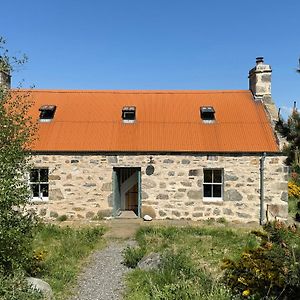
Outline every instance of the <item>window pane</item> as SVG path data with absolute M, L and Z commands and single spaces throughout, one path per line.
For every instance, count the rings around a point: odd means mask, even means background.
M 48 169 L 40 169 L 40 182 L 48 182 Z
M 214 170 L 213 173 L 213 182 L 216 183 L 222 183 L 222 171 L 220 170 Z
M 204 197 L 212 197 L 212 185 L 209 184 L 205 184 L 204 187 Z
M 31 170 L 30 171 L 30 182 L 38 182 L 38 169 L 33 169 Z
M 204 182 L 207 183 L 211 183 L 212 181 L 212 170 L 204 170 Z
M 41 191 L 42 197 L 48 197 L 48 184 L 41 184 Z
M 39 185 L 37 184 L 32 184 L 31 187 L 32 193 L 34 198 L 35 197 L 39 197 Z
M 213 197 L 218 197 L 218 198 L 222 197 L 222 190 L 221 192 L 222 186 L 220 185 L 213 185 Z

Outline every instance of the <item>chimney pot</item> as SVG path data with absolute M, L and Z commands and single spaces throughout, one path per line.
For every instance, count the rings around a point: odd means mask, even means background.
M 256 64 L 264 63 L 264 57 L 257 57 L 256 60 Z

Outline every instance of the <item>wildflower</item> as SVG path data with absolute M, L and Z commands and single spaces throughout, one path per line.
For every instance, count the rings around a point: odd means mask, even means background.
M 271 249 L 273 245 L 272 242 L 266 242 L 264 246 L 267 250 L 270 250 Z
M 247 297 L 250 295 L 250 290 L 248 289 L 246 290 L 244 290 L 242 294 L 242 296 Z

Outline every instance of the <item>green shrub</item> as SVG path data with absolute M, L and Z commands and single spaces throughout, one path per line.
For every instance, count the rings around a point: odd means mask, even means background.
M 45 269 L 45 262 L 47 254 L 47 251 L 43 250 L 34 250 L 32 256 L 28 261 L 28 263 L 25 269 L 30 276 L 35 277 L 41 277 Z
M 23 273 L 19 271 L 15 271 L 15 273 L 8 276 L 4 276 L 3 274 L 0 274 L 0 299 L 3 300 L 37 300 L 42 299 L 42 295 L 39 293 L 31 289 L 28 285 L 26 281 Z
M 142 259 L 146 252 L 146 249 L 143 247 L 131 247 L 127 246 L 123 251 L 123 256 L 124 260 L 123 262 L 127 267 L 131 268 L 135 268 L 140 260 Z
M 260 246 L 254 249 L 244 251 L 239 259 L 235 261 L 228 259 L 224 261 L 224 265 L 225 273 L 224 277 L 225 281 L 231 288 L 235 294 L 254 299 L 299 299 L 300 289 L 300 239 L 299 234 L 295 227 L 287 227 L 281 222 L 278 221 L 272 224 L 270 223 L 264 227 L 264 231 L 255 231 L 254 234 L 261 239 Z

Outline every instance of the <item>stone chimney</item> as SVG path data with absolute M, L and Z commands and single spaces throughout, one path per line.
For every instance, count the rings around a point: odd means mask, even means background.
M 249 88 L 253 94 L 254 98 L 257 99 L 261 99 L 265 97 L 263 96 L 271 97 L 271 75 L 272 71 L 271 66 L 264 63 L 264 58 L 262 57 L 257 57 L 256 60 L 256 66 L 252 69 L 249 72 Z
M 264 63 L 264 57 L 256 57 L 256 66 L 249 71 L 249 88 L 253 95 L 255 101 L 261 101 L 264 105 L 264 107 L 270 121 L 270 123 L 274 131 L 275 136 L 280 149 L 282 150 L 287 141 L 283 138 L 280 134 L 276 132 L 275 128 L 278 120 L 278 111 L 275 104 L 272 99 L 271 94 L 271 76 L 272 70 L 270 65 Z
M 0 88 L 3 87 L 7 89 L 9 89 L 11 86 L 11 78 L 10 71 L 8 67 L 6 62 L 3 60 L 1 56 L 0 57 Z

